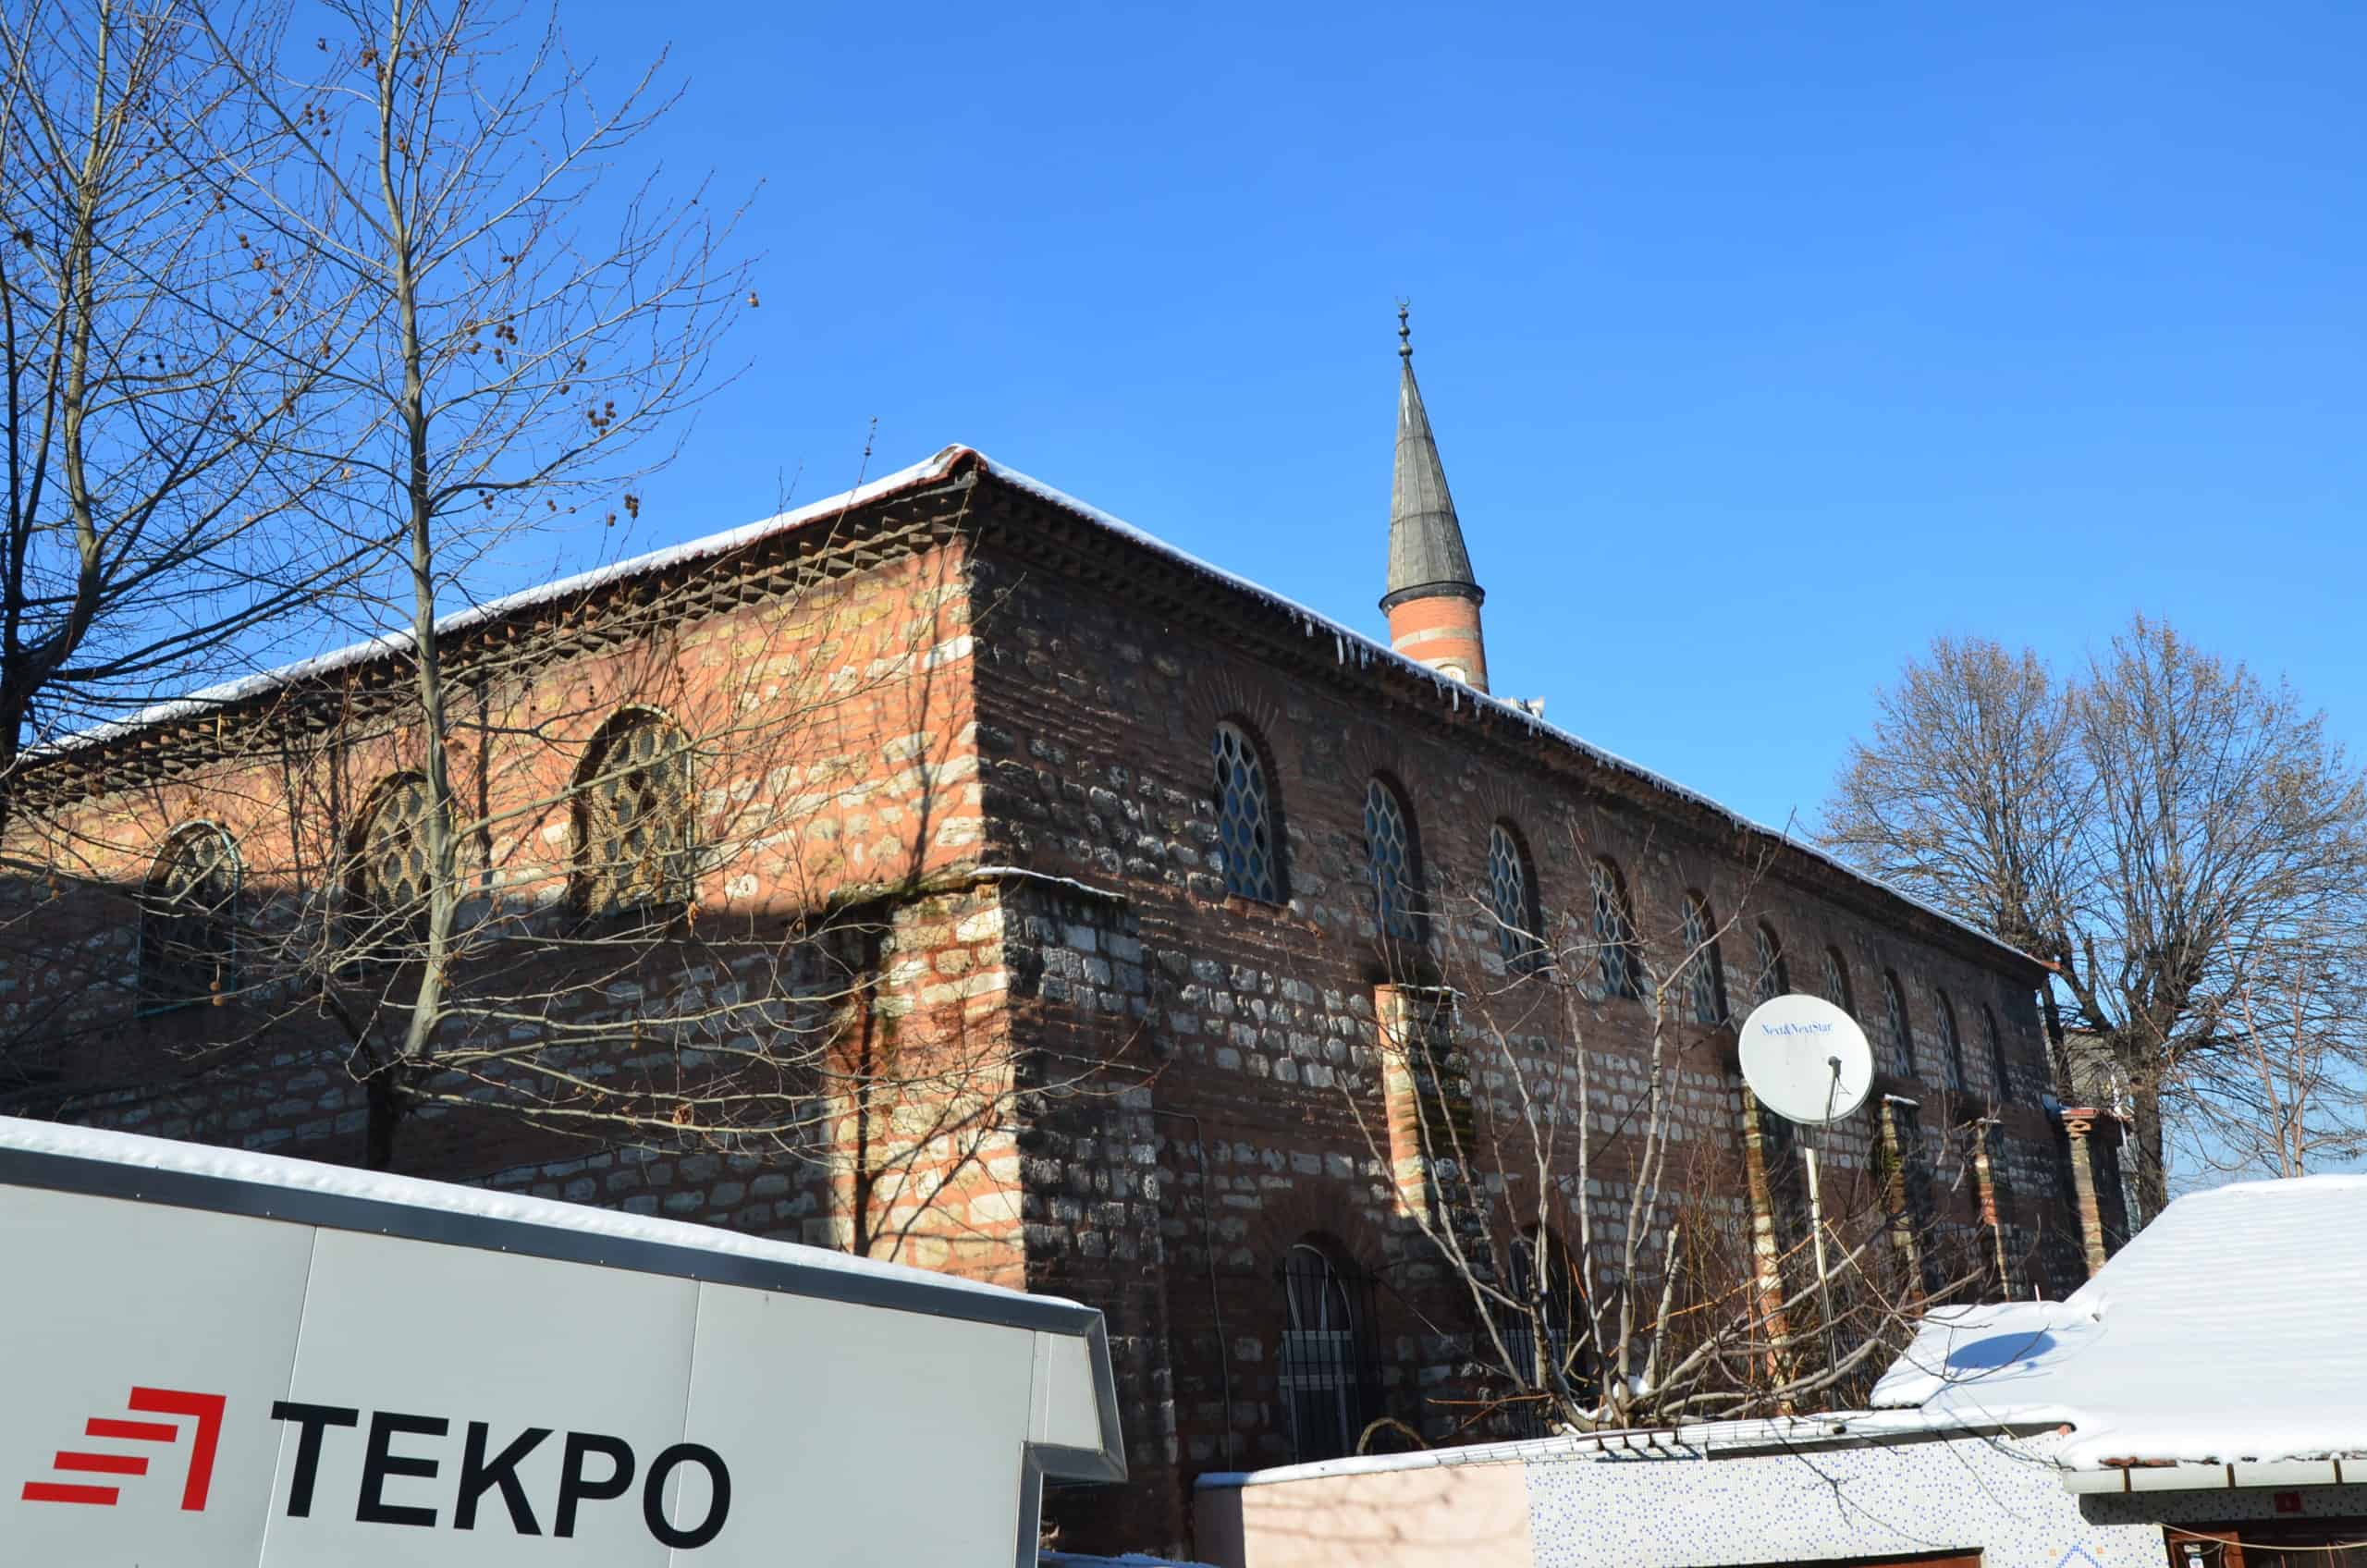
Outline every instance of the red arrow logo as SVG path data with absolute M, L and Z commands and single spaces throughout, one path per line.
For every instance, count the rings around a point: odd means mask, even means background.
M 134 1387 L 126 1404 L 130 1412 L 190 1418 L 193 1422 L 190 1455 L 182 1490 L 181 1510 L 200 1513 L 206 1507 L 227 1396 L 158 1388 Z M 55 1452 L 53 1470 L 67 1476 L 142 1476 L 149 1473 L 150 1459 L 144 1454 L 66 1450 Z M 117 1504 L 120 1487 L 78 1481 L 42 1481 L 23 1483 L 22 1501 L 108 1507 Z M 95 1416 L 86 1421 L 85 1437 L 123 1441 L 168 1444 L 178 1441 L 183 1429 L 178 1423 Z

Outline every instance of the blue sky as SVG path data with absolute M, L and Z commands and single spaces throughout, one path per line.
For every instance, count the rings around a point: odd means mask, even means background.
M 1318 608 L 1379 633 L 1393 410 L 1393 298 L 1413 298 L 1417 366 L 1482 583 L 1498 692 L 1547 697 L 1551 718 L 1769 821 L 1812 816 L 1878 686 L 1936 631 L 1978 631 L 2074 659 L 2140 607 L 2300 688 L 2355 746 L 2367 739 L 2367 662 L 2356 655 L 2367 481 L 2358 385 L 2367 337 L 2367 11 L 2355 6 L 635 6 L 569 0 L 571 47 L 619 67 L 670 43 L 688 96 L 649 147 L 675 173 L 761 190 L 749 227 L 762 300 L 731 343 L 744 374 L 707 408 L 681 463 L 653 484 L 636 545 L 681 540 L 769 512 L 783 480 L 807 499 L 850 482 L 876 416 L 878 472 L 962 440 Z

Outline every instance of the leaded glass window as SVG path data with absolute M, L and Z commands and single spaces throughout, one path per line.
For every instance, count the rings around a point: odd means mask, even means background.
M 1489 887 L 1490 908 L 1497 923 L 1499 949 L 1508 967 L 1519 974 L 1535 968 L 1544 953 L 1527 854 L 1514 831 L 1502 822 L 1491 827 L 1489 857 Z
M 1993 1075 L 1993 1092 L 2000 1104 L 2011 1098 L 2011 1082 L 2002 1041 L 1993 1011 L 1984 1003 L 1981 1010 L 1981 1015 L 1984 1049 Z
M 1597 859 L 1590 869 L 1593 903 L 1593 920 L 1600 988 L 1606 997 L 1638 997 L 1641 980 L 1633 914 L 1622 876 L 1612 861 Z
M 593 747 L 577 790 L 578 838 L 577 895 L 585 913 L 597 915 L 688 905 L 693 900 L 697 872 L 696 814 L 688 740 L 673 722 L 648 710 L 629 710 L 609 722 Z
M 1832 1004 L 1855 1016 L 1854 1006 L 1846 965 L 1837 949 L 1828 948 L 1823 955 L 1822 995 Z
M 1365 814 L 1369 878 L 1375 902 L 1375 922 L 1386 937 L 1410 943 L 1421 940 L 1414 839 L 1407 815 L 1396 793 L 1378 777 L 1369 781 Z
M 1219 724 L 1212 743 L 1218 812 L 1219 851 L 1226 893 L 1273 903 L 1282 900 L 1272 799 L 1260 753 L 1245 732 L 1232 723 Z
M 1960 1094 L 1966 1089 L 1966 1082 L 1962 1047 L 1956 1014 L 1944 992 L 1937 995 L 1938 1020 L 1942 1052 L 1942 1068 L 1946 1087 Z
M 427 830 L 433 810 L 430 788 L 424 777 L 404 773 L 382 785 L 356 839 L 350 886 L 361 912 L 383 921 L 409 921 L 424 915 L 432 881 L 432 850 Z
M 1755 976 L 1752 990 L 1753 1003 L 1759 1005 L 1791 991 L 1787 967 L 1780 940 L 1772 928 L 1763 924 L 1754 927 Z
M 1715 924 L 1704 896 L 1691 891 L 1685 897 L 1680 934 L 1686 951 L 1684 986 L 1689 1015 L 1696 1023 L 1715 1024 L 1726 1022 L 1726 1005 L 1721 956 L 1713 938 Z
M 1884 1022 L 1890 1049 L 1892 1069 L 1901 1076 L 1913 1077 L 1915 1069 L 1910 1017 L 1903 989 L 1895 973 L 1885 972 L 1883 978 Z
M 240 868 L 235 845 L 227 833 L 211 824 L 192 824 L 173 833 L 160 851 L 142 888 L 139 930 L 138 991 L 141 1006 L 152 1010 L 224 995 L 234 989 Z

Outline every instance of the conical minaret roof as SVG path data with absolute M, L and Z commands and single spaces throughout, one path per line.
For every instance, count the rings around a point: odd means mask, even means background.
M 1402 363 L 1391 517 L 1388 586 L 1380 606 L 1385 611 L 1411 598 L 1436 596 L 1466 597 L 1478 604 L 1485 597 L 1473 574 L 1460 524 L 1412 365 L 1407 310 L 1399 311 Z

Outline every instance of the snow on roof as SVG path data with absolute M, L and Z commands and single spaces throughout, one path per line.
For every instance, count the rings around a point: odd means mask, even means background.
M 0 1148 L 394 1205 L 484 1219 L 538 1225 L 623 1242 L 657 1244 L 805 1268 L 917 1283 L 936 1289 L 1008 1299 L 1021 1292 L 935 1271 L 871 1260 L 831 1250 L 748 1236 L 713 1227 L 484 1189 L 113 1131 L 0 1117 Z
M 1385 1454 L 1357 1455 L 1239 1472 L 1204 1472 L 1196 1478 L 1196 1488 L 1217 1490 L 1319 1478 L 1412 1470 L 1512 1464 L 1533 1464 L 1576 1461 L 1695 1460 L 1774 1452 L 1794 1452 L 1929 1439 L 1991 1436 L 2012 1423 L 1973 1422 L 1917 1410 L 1851 1410 L 1804 1415 L 1726 1420 L 1661 1428 L 1622 1429 L 1449 1446 Z
M 1782 840 L 1803 854 L 1967 934 L 1985 946 L 2035 966 L 2037 961 L 1950 913 L 1862 873 L 1789 833 L 1756 821 L 1625 757 L 1587 741 L 1521 706 L 1478 691 L 1296 601 L 1200 558 L 1147 532 L 959 443 L 943 448 L 928 459 L 851 489 L 767 519 L 595 569 L 495 599 L 438 619 L 438 635 L 448 634 L 602 585 L 717 556 L 914 487 L 948 478 L 967 457 L 1000 481 L 1215 582 L 1295 618 L 1305 638 L 1331 640 L 1337 663 L 1365 668 L 1380 665 L 1428 682 L 1451 711 L 1468 704 L 1677 799 L 1717 815 L 1740 830 Z M 405 632 L 368 639 L 323 655 L 198 692 L 39 747 L 54 754 L 101 743 L 148 726 L 211 711 L 222 705 L 408 648 L 411 635 Z
M 1876 1385 L 1872 1403 L 1973 1423 L 2067 1423 L 2075 1429 L 2057 1458 L 2071 1469 L 2092 1469 L 2117 1462 L 2268 1463 L 2367 1456 L 2367 1337 L 2359 1330 L 2360 1302 L 2367 1299 L 2367 1177 L 2329 1175 L 2235 1184 L 2178 1198 L 2067 1301 L 1946 1308 L 1929 1315 L 1907 1352 Z
M 440 617 L 435 623 L 439 637 L 606 584 L 708 558 L 947 474 L 964 447 L 950 447 L 924 461 L 775 516 L 567 576 Z M 409 649 L 413 637 L 406 631 L 367 638 L 313 656 L 249 675 L 143 708 L 125 717 L 62 737 L 35 749 L 36 753 L 60 753 L 105 742 L 143 728 L 203 713 L 294 683 Z

